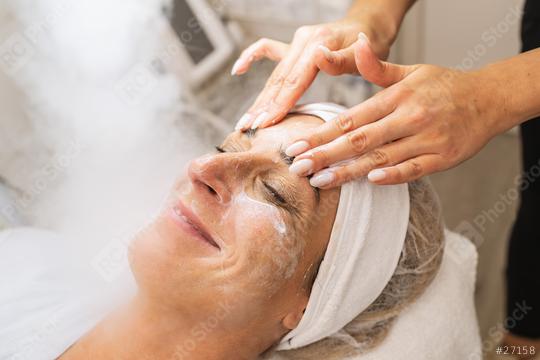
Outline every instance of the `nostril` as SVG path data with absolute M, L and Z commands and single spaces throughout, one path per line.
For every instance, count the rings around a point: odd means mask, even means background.
M 221 196 L 212 186 L 205 184 L 207 189 L 210 194 L 211 195 L 216 197 L 217 199 L 217 201 L 222 202 L 222 200 Z
M 217 193 L 211 186 L 207 185 L 206 186 L 206 187 L 210 194 L 215 195 L 217 195 Z

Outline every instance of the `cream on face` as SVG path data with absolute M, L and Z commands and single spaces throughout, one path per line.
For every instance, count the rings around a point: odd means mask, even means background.
M 264 253 L 266 257 L 270 258 L 273 265 L 272 270 L 281 276 L 286 279 L 291 277 L 295 270 L 303 248 L 303 243 L 294 239 L 295 234 L 291 232 L 286 224 L 280 211 L 277 207 L 253 198 L 243 192 L 234 198 L 237 207 L 245 209 L 245 215 L 249 214 L 249 218 L 237 217 L 235 223 L 236 233 L 240 233 L 246 225 L 246 222 L 260 222 L 266 219 L 271 228 L 270 231 L 263 231 L 270 236 L 269 241 L 264 241 L 257 251 Z
M 197 299 L 196 306 L 202 306 L 206 297 L 215 298 L 243 297 L 247 307 L 254 306 L 258 301 L 272 297 L 283 286 L 294 279 L 301 284 L 308 270 L 324 251 L 333 219 L 311 223 L 310 219 L 317 210 L 320 199 L 318 190 L 310 187 L 308 179 L 291 174 L 288 169 L 290 159 L 284 159 L 284 151 L 291 139 L 310 126 L 318 126 L 322 121 L 308 117 L 300 121 L 286 121 L 271 128 L 260 130 L 255 134 L 234 133 L 228 136 L 219 152 L 198 158 L 190 163 L 185 175 L 181 177 L 175 186 L 161 221 L 154 223 L 154 236 L 142 239 L 135 253 L 140 253 L 140 261 L 134 261 L 134 274 L 148 287 L 173 301 L 176 297 L 186 304 L 188 296 Z M 144 271 L 136 271 L 138 262 L 145 267 Z
M 249 164 L 253 161 L 238 152 L 238 157 L 234 152 L 230 155 L 208 155 L 194 161 L 187 171 L 191 181 L 184 186 L 179 187 L 179 200 L 173 209 L 180 206 L 190 212 L 198 219 L 208 217 L 209 204 L 213 202 L 217 214 L 206 221 L 205 232 L 209 232 L 214 242 L 219 245 L 219 251 L 214 255 L 222 260 L 222 269 L 227 268 L 230 257 L 238 257 L 237 262 L 247 264 L 252 263 L 246 274 L 250 282 L 266 291 L 280 284 L 281 280 L 290 278 L 296 269 L 304 244 L 289 225 L 294 221 L 276 202 L 283 199 L 277 192 L 278 185 L 266 180 L 267 167 L 273 168 L 277 166 L 275 156 L 256 164 Z M 232 169 L 244 175 L 238 177 L 232 176 L 223 181 L 211 181 L 206 178 L 211 174 L 219 178 L 219 172 L 212 173 L 225 164 L 225 173 Z M 198 191 L 203 196 L 212 198 L 207 200 L 196 197 Z M 178 217 L 177 212 L 172 211 L 173 217 Z M 260 173 L 252 170 L 263 169 Z M 277 196 L 278 200 L 270 199 Z M 286 181 L 280 177 L 281 182 Z M 201 221 L 190 221 L 197 223 Z

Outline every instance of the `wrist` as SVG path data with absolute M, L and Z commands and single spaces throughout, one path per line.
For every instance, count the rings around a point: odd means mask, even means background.
M 376 11 L 368 9 L 361 12 L 357 11 L 348 13 L 347 16 L 340 21 L 344 26 L 350 26 L 354 28 L 351 35 L 353 36 L 352 42 L 356 42 L 359 31 L 366 34 L 374 51 L 381 60 L 386 60 L 389 54 L 390 49 L 397 35 L 398 25 L 394 24 L 389 18 L 381 15 Z
M 513 102 L 513 93 L 511 84 L 502 74 L 500 69 L 494 64 L 490 64 L 474 72 L 477 76 L 478 91 L 481 95 L 481 99 L 482 106 L 480 111 L 486 114 L 488 127 L 493 136 L 503 133 L 522 122 L 520 110 Z
M 410 7 L 414 4 L 415 0 L 355 0 L 346 17 L 350 21 L 355 21 L 363 23 L 367 28 L 365 32 L 368 36 L 371 43 L 379 48 L 381 52 L 385 53 L 384 60 L 387 56 L 390 48 L 396 39 L 403 19 Z

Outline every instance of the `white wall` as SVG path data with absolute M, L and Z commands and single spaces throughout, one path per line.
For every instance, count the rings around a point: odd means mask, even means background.
M 523 4 L 523 0 L 454 0 L 450 1 L 440 0 L 420 0 L 406 19 L 395 56 L 403 62 L 410 63 L 430 63 L 445 66 L 460 67 L 464 69 L 473 69 L 503 58 L 512 56 L 519 52 L 520 44 L 519 36 L 521 15 Z

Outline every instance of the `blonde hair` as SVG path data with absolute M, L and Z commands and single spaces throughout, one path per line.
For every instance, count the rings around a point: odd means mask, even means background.
M 444 241 L 444 226 L 440 207 L 437 196 L 427 180 L 419 180 L 409 183 L 410 205 L 409 223 L 404 245 L 397 268 L 389 282 L 379 296 L 365 311 L 360 314 L 336 334 L 304 347 L 297 349 L 266 354 L 263 359 L 268 359 L 276 355 L 279 359 L 288 360 L 311 360 L 316 359 L 339 360 L 364 353 L 382 342 L 399 314 L 402 310 L 417 299 L 429 285 L 437 273 L 443 257 Z

